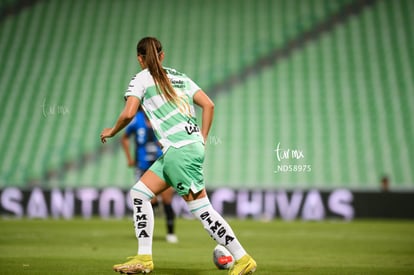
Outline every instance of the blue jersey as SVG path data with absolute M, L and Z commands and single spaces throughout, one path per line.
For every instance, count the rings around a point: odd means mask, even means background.
M 129 137 L 132 133 L 135 137 L 136 149 L 136 156 L 135 154 L 137 168 L 143 170 L 147 170 L 162 154 L 161 148 L 159 146 L 153 130 L 147 123 L 144 112 L 140 110 L 131 122 L 126 128 L 126 133 Z

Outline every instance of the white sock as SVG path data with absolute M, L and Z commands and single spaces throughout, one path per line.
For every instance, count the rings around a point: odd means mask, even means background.
M 197 218 L 202 222 L 204 228 L 217 243 L 222 245 L 226 247 L 232 254 L 235 259 L 238 260 L 246 254 L 246 252 L 239 242 L 230 226 L 216 210 L 212 206 L 208 198 L 204 197 L 193 201 L 187 202 L 189 209 L 193 214 Z
M 143 182 L 139 181 L 130 189 L 130 195 L 132 200 L 133 206 L 133 213 L 134 225 L 136 236 L 138 240 L 138 255 L 142 255 L 147 254 L 152 255 L 152 247 L 154 224 L 154 218 L 152 206 L 150 200 L 155 196 L 151 190 L 147 188 Z

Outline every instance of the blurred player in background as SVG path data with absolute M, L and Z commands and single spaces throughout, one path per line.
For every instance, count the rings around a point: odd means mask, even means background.
M 256 262 L 247 253 L 238 240 L 231 227 L 212 206 L 208 198 L 204 183 L 203 166 L 205 149 L 204 145 L 207 140 L 214 113 L 214 105 L 210 98 L 187 76 L 172 69 L 161 67 L 164 56 L 161 44 L 156 38 L 147 37 L 140 40 L 137 46 L 137 57 L 142 70 L 133 77 L 125 94 L 126 104 L 113 127 L 104 129 L 99 137 L 104 144 L 107 138 L 113 137 L 132 120 L 141 104 L 162 146 L 163 154 L 144 174 L 140 179 L 131 189 L 130 193 L 134 208 L 134 217 L 135 231 L 138 241 L 138 251 L 137 255 L 130 257 L 127 262 L 113 266 L 114 270 L 123 273 L 133 274 L 138 273 L 150 273 L 154 268 L 152 256 L 152 246 L 154 222 L 151 199 L 173 185 L 177 193 L 185 200 L 190 211 L 202 224 L 204 228 L 215 241 L 228 249 L 236 260 L 234 265 L 229 271 L 230 275 L 252 274 L 256 269 Z M 201 107 L 202 125 L 199 129 L 194 108 L 194 103 Z M 203 245 L 202 241 L 197 245 Z
M 135 167 L 136 180 L 138 181 L 144 173 L 162 154 L 162 152 L 150 123 L 141 107 L 139 109 L 133 120 L 129 123 L 121 140 L 124 151 L 126 155 L 129 167 Z M 170 243 L 177 243 L 178 239 L 174 232 L 174 225 L 175 215 L 171 205 L 174 194 L 174 189 L 170 187 L 160 194 L 166 218 L 167 233 L 166 237 L 166 241 Z M 135 159 L 131 157 L 130 144 L 130 136 L 133 136 L 135 143 Z M 154 197 L 151 202 L 154 206 L 158 205 L 158 201 L 157 197 Z

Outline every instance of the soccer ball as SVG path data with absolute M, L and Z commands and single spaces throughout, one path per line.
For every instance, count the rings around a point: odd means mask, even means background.
M 218 269 L 229 269 L 233 266 L 234 262 L 234 259 L 232 255 L 225 247 L 221 245 L 217 245 L 214 249 L 213 254 L 213 259 L 214 263 Z

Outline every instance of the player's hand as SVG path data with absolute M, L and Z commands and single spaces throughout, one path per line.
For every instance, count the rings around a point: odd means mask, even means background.
M 106 129 L 102 129 L 104 130 L 102 131 L 100 136 L 101 140 L 102 143 L 106 143 L 106 138 L 108 138 L 113 137 L 112 130 L 112 128 L 104 128 Z
M 203 136 L 203 144 L 205 148 L 207 144 L 207 139 L 208 141 L 207 136 Z

